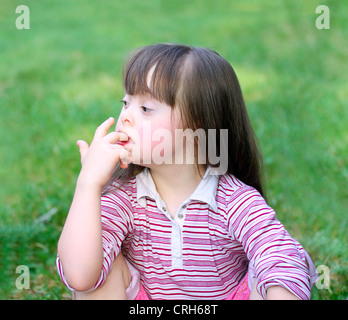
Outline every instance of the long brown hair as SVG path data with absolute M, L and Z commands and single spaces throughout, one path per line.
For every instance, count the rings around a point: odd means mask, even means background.
M 232 66 L 223 58 L 213 50 L 182 45 L 172 44 L 156 44 L 141 48 L 131 55 L 123 72 L 123 83 L 125 92 L 130 95 L 149 94 L 154 98 L 174 108 L 179 107 L 184 127 L 194 130 L 200 128 L 207 134 L 209 129 L 215 129 L 217 133 L 215 142 L 217 154 L 221 154 L 220 150 L 228 147 L 228 163 L 227 172 L 233 175 L 246 184 L 252 186 L 265 196 L 262 184 L 262 157 L 256 142 L 255 136 L 251 126 L 238 80 Z M 125 171 L 117 167 L 111 179 L 104 190 L 115 180 L 121 184 L 140 172 L 145 168 L 131 163 Z M 220 146 L 220 139 L 219 135 L 220 129 L 228 129 L 228 143 Z M 147 84 L 147 77 L 152 66 L 154 68 L 149 88 Z M 206 166 L 211 165 L 207 157 Z

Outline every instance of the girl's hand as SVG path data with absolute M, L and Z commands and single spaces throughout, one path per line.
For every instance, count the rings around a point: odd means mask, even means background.
M 125 133 L 115 132 L 107 133 L 115 121 L 112 117 L 103 122 L 96 130 L 91 146 L 89 147 L 88 143 L 82 140 L 78 140 L 77 143 L 80 152 L 82 168 L 80 174 L 79 179 L 94 186 L 101 189 L 109 180 L 118 162 L 121 161 L 120 166 L 124 169 L 128 167 L 129 152 L 120 145 L 115 143 L 122 141 L 127 141 L 128 137 Z

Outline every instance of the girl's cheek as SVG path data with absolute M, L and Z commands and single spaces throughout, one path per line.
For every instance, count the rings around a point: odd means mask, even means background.
M 174 163 L 175 159 L 174 154 L 175 156 L 175 131 L 169 126 L 165 128 L 159 128 L 153 132 L 152 139 L 151 148 L 152 162 L 158 164 L 170 164 Z
M 154 163 L 158 164 L 165 163 L 172 163 L 175 144 L 175 132 L 170 121 L 163 120 L 159 121 L 143 121 L 141 126 L 136 127 L 137 134 L 133 133 L 132 138 L 134 138 L 134 145 L 132 145 L 132 151 L 135 162 L 146 164 Z

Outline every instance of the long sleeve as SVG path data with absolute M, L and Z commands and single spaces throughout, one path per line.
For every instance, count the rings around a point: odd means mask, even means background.
M 118 189 L 116 192 L 107 194 L 101 197 L 101 210 L 102 232 L 103 254 L 104 259 L 100 276 L 95 285 L 89 291 L 91 291 L 97 288 L 103 284 L 111 268 L 113 262 L 121 250 L 121 245 L 126 236 L 131 232 L 134 226 L 132 206 L 126 193 L 122 189 Z M 58 255 L 56 262 L 59 275 L 64 284 L 72 291 L 75 291 L 68 283 L 65 277 L 62 264 Z
M 237 190 L 232 194 L 229 202 L 228 215 L 228 226 L 231 236 L 242 244 L 258 282 L 257 290 L 265 300 L 268 286 L 280 286 L 288 290 L 301 299 L 310 299 L 311 295 L 311 288 L 314 282 L 316 272 L 313 264 L 308 255 L 301 245 L 289 235 L 282 224 L 276 219 L 274 210 L 269 207 L 261 195 L 253 188 L 246 186 Z

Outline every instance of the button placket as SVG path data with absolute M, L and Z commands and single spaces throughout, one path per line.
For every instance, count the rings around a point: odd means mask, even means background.
M 177 223 L 173 222 L 173 240 L 172 251 L 173 257 L 178 258 L 182 257 L 181 256 L 181 232 L 180 227 Z
M 176 268 L 182 268 L 183 266 L 183 227 L 184 222 L 186 213 L 187 204 L 186 204 L 179 208 L 179 209 L 176 215 L 172 221 L 172 266 Z
M 175 268 L 182 268 L 182 239 L 181 228 L 177 221 L 173 220 L 172 221 L 172 237 L 171 241 L 172 261 L 172 267 Z
M 177 213 L 177 214 L 175 218 L 175 219 L 179 224 L 182 229 L 185 217 L 185 213 L 187 206 L 187 204 L 186 204 L 182 206 Z
M 159 199 L 158 198 L 157 206 L 160 211 L 170 220 L 171 220 L 171 218 L 168 210 L 166 206 L 166 205 L 163 200 Z

